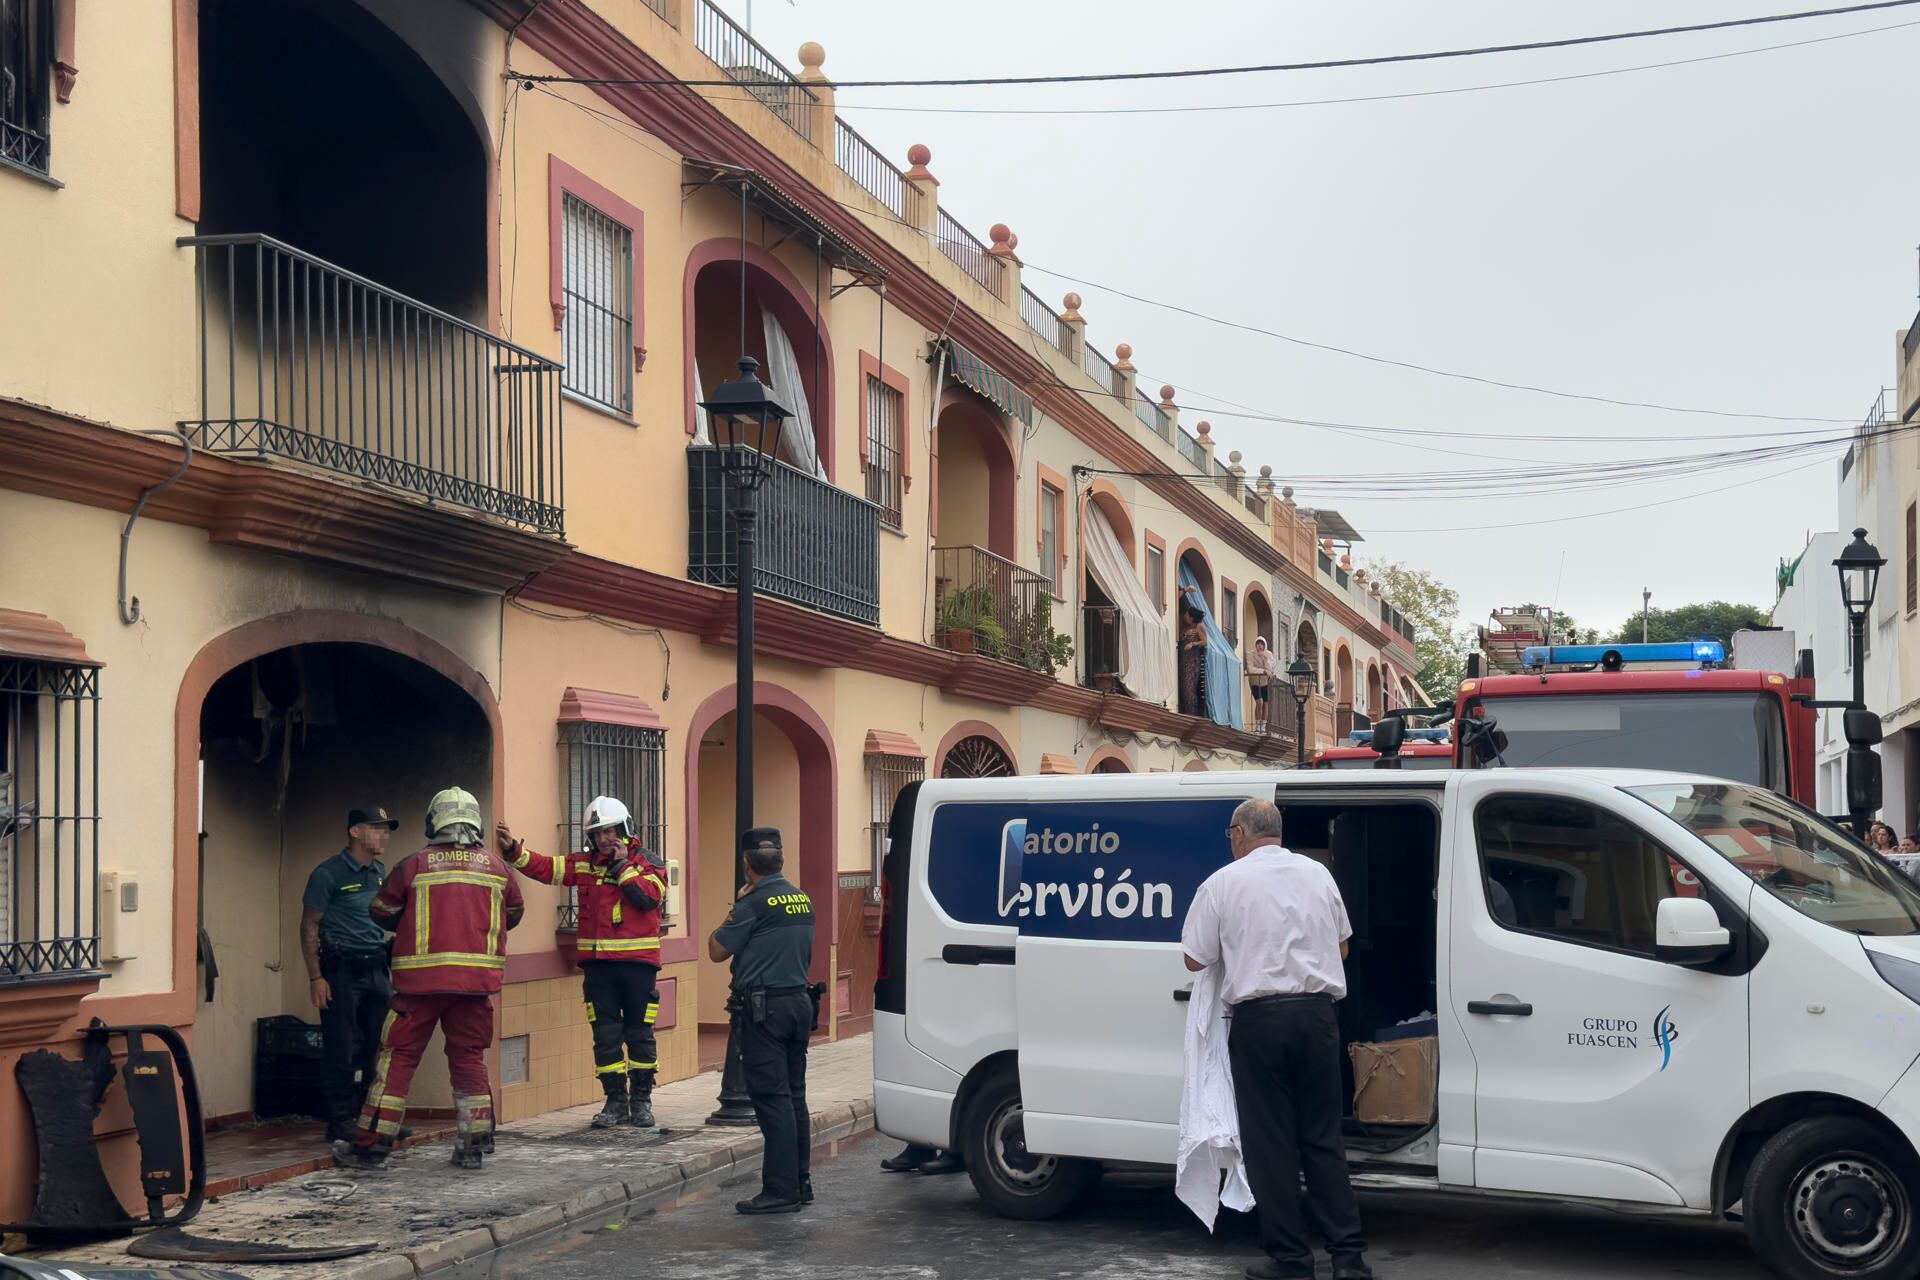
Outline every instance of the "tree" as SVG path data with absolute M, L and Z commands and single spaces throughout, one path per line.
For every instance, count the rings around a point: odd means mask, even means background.
M 1420 667 L 1418 680 L 1439 705 L 1452 705 L 1462 675 L 1470 636 L 1459 624 L 1459 593 L 1439 582 L 1430 572 L 1391 561 L 1377 561 L 1367 564 L 1368 572 L 1381 586 L 1384 597 L 1411 621 L 1415 630 L 1415 650 Z
M 1700 639 L 1718 639 L 1731 650 L 1733 632 L 1743 628 L 1768 624 L 1768 611 L 1752 606 L 1716 600 L 1668 609 L 1652 609 L 1647 616 L 1647 640 L 1654 643 Z M 1625 621 L 1608 643 L 1639 643 L 1642 636 L 1642 617 L 1637 611 Z

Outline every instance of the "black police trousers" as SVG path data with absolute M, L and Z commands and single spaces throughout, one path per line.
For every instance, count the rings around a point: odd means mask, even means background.
M 356 952 L 322 951 L 321 976 L 328 982 L 331 994 L 330 1005 L 319 1013 L 322 1033 L 322 1089 L 332 1125 L 352 1125 L 362 1108 L 365 1092 L 375 1075 L 375 1067 L 391 994 L 387 954 L 383 951 Z
M 583 990 L 591 1029 L 596 1073 L 603 1079 L 631 1075 L 634 1085 L 644 1091 L 651 1091 L 657 1069 L 657 1047 L 654 1027 L 658 1011 L 657 967 L 640 961 L 583 960 Z
M 762 1193 L 785 1200 L 798 1199 L 801 1182 L 810 1174 L 810 1124 L 805 1085 L 808 1045 L 813 1021 L 812 1002 L 802 987 L 783 994 L 768 993 L 764 1018 L 756 1023 L 747 1007 L 737 1013 L 744 1085 L 753 1105 L 764 1142 Z
M 1357 1204 L 1349 1179 L 1342 1132 L 1343 1096 L 1339 1033 L 1333 1000 L 1324 996 L 1263 997 L 1232 1006 L 1229 1052 L 1244 1161 L 1260 1222 L 1263 1246 L 1283 1275 L 1312 1276 L 1314 1263 L 1303 1220 L 1302 1175 L 1306 1181 L 1305 1206 L 1335 1261 L 1360 1261 L 1365 1247 Z

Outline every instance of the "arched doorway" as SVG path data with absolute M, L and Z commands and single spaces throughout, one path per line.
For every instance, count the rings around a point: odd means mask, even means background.
M 816 303 L 810 291 L 774 254 L 756 245 L 747 246 L 744 328 L 742 319 L 741 250 L 737 238 L 704 242 L 692 251 L 687 264 L 688 320 L 694 345 L 693 386 L 689 388 L 689 413 L 722 383 L 738 377 L 738 360 L 744 353 L 759 362 L 759 376 L 789 410 L 805 410 L 814 458 L 804 458 L 806 436 L 783 435 L 776 456 L 808 474 L 834 475 L 833 420 L 833 355 L 829 336 L 816 322 Z M 776 331 L 788 349 L 776 362 L 768 346 Z
M 1314 669 L 1316 676 L 1315 686 L 1316 692 L 1321 686 L 1321 681 L 1324 677 L 1317 633 L 1311 622 L 1302 621 L 1297 629 L 1293 654 L 1293 658 L 1304 658 Z
M 1214 575 L 1209 561 L 1203 549 L 1193 540 L 1189 539 L 1181 546 L 1176 557 L 1176 582 L 1179 578 L 1178 569 L 1185 569 L 1190 572 L 1197 583 L 1200 595 L 1206 603 L 1208 611 L 1218 620 L 1218 603 Z
M 304 0 L 200 0 L 199 17 L 201 234 L 261 233 L 489 329 L 490 142 L 472 86 L 461 84 L 459 96 L 408 43 L 359 4 L 325 4 Z M 483 15 L 459 5 L 441 5 L 434 22 L 478 40 L 488 26 Z M 316 165 L 327 169 L 326 181 L 315 181 Z
M 1335 730 L 1337 740 L 1344 741 L 1353 730 L 1354 668 L 1352 652 L 1344 642 L 1338 645 L 1335 656 Z
M 456 784 L 473 791 L 491 822 L 498 766 L 497 710 L 481 677 L 438 645 L 383 620 L 309 611 L 253 623 L 208 645 L 183 680 L 180 705 L 183 750 L 177 789 L 189 828 L 197 828 L 199 923 L 217 966 L 217 978 L 202 970 L 194 1022 L 195 1057 L 207 1116 L 255 1115 L 277 1103 L 313 1113 L 314 1099 L 264 1098 L 254 1093 L 254 1030 L 259 1019 L 287 1015 L 314 1022 L 299 934 L 301 899 L 310 871 L 344 847 L 344 817 L 350 808 L 384 807 L 400 822 L 382 859 L 388 870 L 422 844 L 426 802 L 439 789 Z M 429 1054 L 409 1099 L 416 1108 L 451 1105 L 443 1058 Z M 190 853 L 175 863 L 183 874 L 196 874 Z
M 830 730 L 806 700 L 780 686 L 759 680 L 755 685 L 753 798 L 755 823 L 781 829 L 786 873 L 815 903 L 816 941 L 810 973 L 812 980 L 832 983 L 830 954 L 837 928 L 834 858 L 837 806 L 836 766 Z M 712 693 L 695 711 L 688 731 L 686 828 L 691 886 L 686 896 L 687 934 L 702 941 L 724 920 L 734 900 L 738 862 L 735 829 L 737 720 L 734 686 Z M 708 961 L 701 945 L 697 999 L 702 1067 L 722 1062 L 728 1018 L 725 1007 L 728 984 L 726 965 Z
M 950 387 L 942 394 L 933 445 L 935 543 L 940 547 L 979 547 L 1009 560 L 1017 560 L 1015 502 L 1017 471 L 1013 445 L 1005 417 L 995 408 L 966 388 Z
M 943 778 L 984 778 L 1013 776 L 1016 772 L 1013 762 L 1002 746 L 992 738 L 982 735 L 973 735 L 961 739 L 950 748 L 941 764 L 939 776 Z
M 1369 662 L 1367 670 L 1367 693 L 1366 712 L 1370 719 L 1377 721 L 1384 712 L 1384 687 L 1379 666 L 1375 663 Z
M 1116 746 L 1108 745 L 1098 749 L 1090 759 L 1087 772 L 1091 774 L 1129 774 L 1135 771 L 1130 761 L 1123 750 Z

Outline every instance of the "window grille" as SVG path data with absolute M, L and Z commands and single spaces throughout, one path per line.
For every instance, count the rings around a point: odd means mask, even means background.
M 0 0 L 0 160 L 43 174 L 50 172 L 50 117 L 53 56 L 51 6 L 48 0 Z
M 0 656 L 0 985 L 64 974 L 98 971 L 97 885 L 99 866 L 99 668 Z
M 635 308 L 633 292 L 633 239 L 631 230 L 567 192 L 563 198 L 563 260 L 565 389 L 624 414 L 632 412 L 632 342 Z
M 877 900 L 882 864 L 892 811 L 899 794 L 909 784 L 925 778 L 925 760 L 918 757 L 876 754 L 867 757 L 870 798 L 870 820 L 868 831 L 873 879 L 869 895 Z
M 637 839 L 664 860 L 667 832 L 664 801 L 665 734 L 664 730 L 574 721 L 560 725 L 561 770 L 565 822 L 559 830 L 557 856 L 580 853 L 586 846 L 583 823 L 587 807 L 595 797 L 607 795 L 628 805 Z M 570 890 L 568 903 L 560 907 L 559 929 L 577 928 L 577 894 Z
M 902 525 L 903 477 L 901 464 L 903 437 L 903 398 L 900 392 L 880 379 L 869 375 L 866 380 L 867 462 L 866 479 L 868 500 L 880 508 L 882 519 L 895 529 Z

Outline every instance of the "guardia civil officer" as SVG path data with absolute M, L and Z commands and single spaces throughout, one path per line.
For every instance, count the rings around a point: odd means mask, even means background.
M 732 982 L 744 1083 L 754 1106 L 764 1142 L 763 1183 L 760 1194 L 735 1206 L 741 1214 L 792 1213 L 813 1199 L 809 1156 L 810 1136 L 805 1081 L 808 1040 L 817 1015 L 807 979 L 815 932 L 811 900 L 782 874 L 784 860 L 780 832 L 772 827 L 750 829 L 743 838 L 742 857 L 746 881 L 728 918 L 709 938 L 709 956 L 716 962 L 732 958 Z
M 372 1078 L 391 993 L 386 931 L 368 911 L 387 874 L 381 859 L 392 831 L 400 824 L 382 808 L 351 809 L 346 818 L 346 847 L 313 868 L 303 894 L 299 936 L 313 1004 L 320 1014 L 322 1042 L 322 1089 L 328 1110 L 326 1140 L 350 1140 Z

